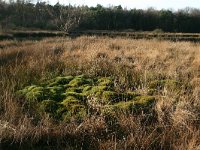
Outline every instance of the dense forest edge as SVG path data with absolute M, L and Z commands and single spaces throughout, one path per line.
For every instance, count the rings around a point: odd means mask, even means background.
M 110 30 L 124 31 L 122 30 L 130 31 L 145 31 L 168 32 L 198 33 L 200 32 L 200 10 L 193 8 L 187 8 L 175 11 L 168 9 L 157 10 L 153 8 L 149 8 L 145 10 L 137 9 L 125 9 L 120 6 L 116 6 L 104 7 L 98 4 L 96 7 L 80 6 L 73 6 L 69 5 L 65 6 L 58 3 L 52 6 L 47 3 L 43 2 L 39 2 L 34 4 L 29 1 L 16 1 L 18 2 L 11 1 L 7 3 L 1 0 L 0 1 L 0 32 L 9 29 L 22 30 L 26 29 L 37 30 L 58 30 L 60 25 L 58 21 L 60 16 L 61 10 L 66 9 L 65 10 L 69 9 L 78 10 L 82 17 L 80 23 L 73 30 L 77 31 L 94 30 Z

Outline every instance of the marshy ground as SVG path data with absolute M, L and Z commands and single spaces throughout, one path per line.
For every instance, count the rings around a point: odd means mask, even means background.
M 22 149 L 50 148 L 55 149 L 150 149 L 196 149 L 200 148 L 200 126 L 200 44 L 189 42 L 174 42 L 155 40 L 137 40 L 126 38 L 116 38 L 87 36 L 83 36 L 75 39 L 65 38 L 48 38 L 38 41 L 24 41 L 8 40 L 0 41 L 0 139 L 2 144 L 2 148 L 9 147 L 18 147 Z

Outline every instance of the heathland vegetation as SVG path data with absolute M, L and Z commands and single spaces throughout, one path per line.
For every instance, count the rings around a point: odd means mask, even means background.
M 167 10 L 156 10 L 152 8 L 145 10 L 132 9 L 128 10 L 119 6 L 106 8 L 100 5 L 93 7 L 82 6 L 76 7 L 57 4 L 53 6 L 40 2 L 33 4 L 28 1 L 17 0 L 17 3 L 10 0 L 8 4 L 0 0 L 0 134 L 0 149 L 81 149 L 86 150 L 95 149 L 120 149 L 139 149 L 182 149 L 193 150 L 200 149 L 200 42 L 200 10 L 189 8 L 177 11 Z M 59 29 L 63 31 L 50 31 Z M 142 31 L 154 31 L 152 32 L 140 32 Z
M 53 149 L 191 149 L 199 149 L 200 145 L 200 128 L 199 124 L 200 112 L 200 44 L 189 42 L 174 42 L 154 40 L 138 40 L 127 38 L 116 38 L 87 36 L 84 36 L 73 39 L 69 38 L 48 38 L 38 41 L 30 41 L 4 40 L 0 42 L 0 130 L 1 148 L 40 149 L 48 148 Z

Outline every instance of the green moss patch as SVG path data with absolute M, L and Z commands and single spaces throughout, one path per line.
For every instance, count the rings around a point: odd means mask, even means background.
M 81 75 L 83 76 L 77 76 L 75 77 L 70 81 L 68 85 L 72 87 L 79 87 L 86 84 L 92 84 L 93 82 L 93 80 L 85 77 L 86 76 Z
M 48 96 L 49 90 L 47 88 L 33 85 L 32 86 L 28 86 L 26 87 L 22 90 L 18 91 L 18 94 L 23 95 L 27 100 L 34 101 L 40 101 L 45 99 L 48 98 L 49 94 Z
M 55 113 L 59 106 L 58 102 L 57 104 L 56 101 L 50 100 L 43 100 L 43 101 L 39 103 L 39 107 L 40 111 L 50 113 Z
M 148 112 L 152 110 L 155 103 L 155 97 L 151 96 L 138 96 L 133 99 L 129 101 L 122 101 L 114 104 L 109 107 L 111 107 L 113 108 L 109 110 L 113 111 L 116 112 L 116 111 L 120 111 L 124 113 L 128 113 L 132 112 L 133 113 L 144 112 Z
M 97 81 L 98 85 L 103 86 L 108 86 L 113 87 L 114 86 L 113 79 L 110 77 L 101 77 L 103 78 L 99 78 Z
M 67 85 L 73 78 L 73 76 L 68 76 L 64 77 L 56 77 L 56 78 L 49 81 L 47 83 L 49 87 L 63 85 Z
M 99 102 L 102 107 L 100 109 L 101 112 L 105 112 L 108 110 L 113 113 L 118 112 L 116 111 L 122 110 L 130 112 L 134 112 L 132 110 L 151 108 L 152 105 L 155 101 L 155 97 L 148 95 L 144 96 L 134 91 L 124 92 L 118 92 L 113 89 L 115 89 L 114 85 L 113 78 L 109 77 L 98 77 L 90 78 L 81 74 L 80 76 L 73 76 L 57 77 L 39 85 L 34 85 L 28 86 L 23 89 L 18 91 L 17 93 L 26 100 L 33 102 L 31 105 L 35 105 L 40 112 L 47 113 L 51 115 L 52 117 L 67 120 L 74 118 L 78 119 L 82 119 L 87 116 L 88 108 L 97 107 Z M 155 82 L 154 87 L 155 87 L 159 84 Z

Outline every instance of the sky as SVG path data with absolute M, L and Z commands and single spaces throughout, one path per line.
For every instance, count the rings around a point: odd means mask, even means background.
M 120 5 L 124 8 L 129 8 L 127 9 L 133 8 L 142 9 L 146 9 L 150 7 L 152 7 L 156 9 L 171 9 L 176 10 L 181 9 L 186 7 L 199 8 L 200 10 L 200 0 L 48 0 L 50 4 L 54 4 L 58 2 L 62 4 L 70 4 L 78 6 L 79 5 L 95 6 L 98 4 L 100 4 L 107 7 L 111 6 L 115 6 Z M 41 0 L 44 1 L 46 0 Z

